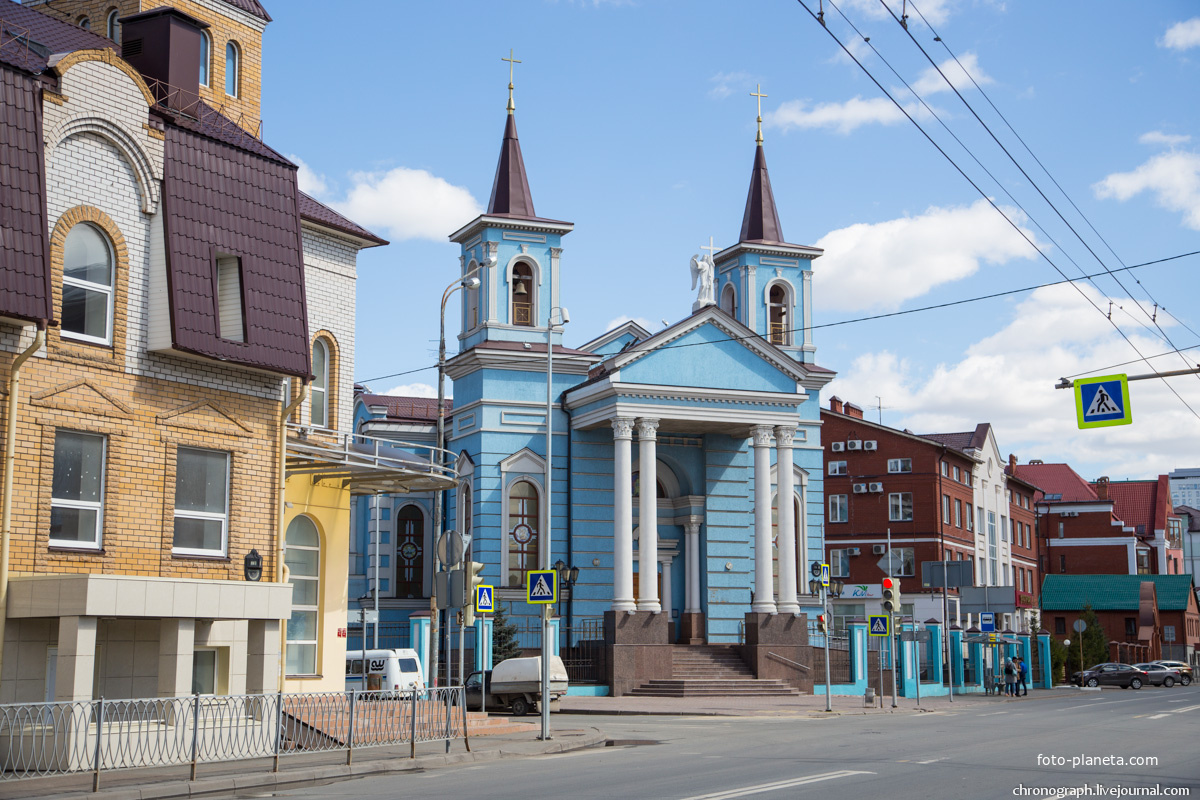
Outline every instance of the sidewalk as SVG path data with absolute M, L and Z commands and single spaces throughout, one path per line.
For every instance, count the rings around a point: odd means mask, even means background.
M 566 696 L 561 699 L 561 715 L 685 715 L 708 716 L 804 716 L 824 718 L 829 716 L 824 695 L 740 697 L 732 696 L 694 697 L 600 697 Z M 915 713 L 951 710 L 969 705 L 1023 702 L 1056 695 L 1052 690 L 1033 690 L 1027 697 L 1009 698 L 975 693 L 955 696 L 953 702 L 946 696 L 922 698 L 919 707 L 915 698 L 897 697 L 897 708 L 892 708 L 891 696 L 884 697 L 882 709 L 877 696 L 872 707 L 865 707 L 861 696 L 832 696 L 832 715 L 859 715 L 889 713 Z
M 346 751 L 281 756 L 279 773 L 271 773 L 271 759 L 199 764 L 197 781 L 188 781 L 190 765 L 102 772 L 99 793 L 91 793 L 92 773 L 0 782 L 0 799 L 37 797 L 41 800 L 83 800 L 88 797 L 109 800 L 146 800 L 249 791 L 265 793 L 368 775 L 398 774 L 459 764 L 478 763 L 507 757 L 552 754 L 603 745 L 607 738 L 598 729 L 556 714 L 552 720 L 552 740 L 539 741 L 539 725 L 531 721 L 524 732 L 472 737 L 468 753 L 462 740 L 455 740 L 446 754 L 444 741 L 418 744 L 416 758 L 411 758 L 409 745 L 355 749 L 352 765 L 346 766 Z

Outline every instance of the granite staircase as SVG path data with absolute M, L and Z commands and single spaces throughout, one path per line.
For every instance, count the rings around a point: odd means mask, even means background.
M 772 679 L 757 679 L 734 647 L 714 645 L 677 645 L 672 650 L 672 677 L 668 679 L 654 679 L 628 692 L 634 696 L 675 697 L 732 696 L 798 696 L 800 692 L 782 680 Z

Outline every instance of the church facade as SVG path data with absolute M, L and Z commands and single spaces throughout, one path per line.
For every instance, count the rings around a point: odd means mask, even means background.
M 559 613 L 567 648 L 584 621 L 647 616 L 662 644 L 735 644 L 747 637 L 748 614 L 795 615 L 818 604 L 807 592 L 809 563 L 823 560 L 823 497 L 819 391 L 835 374 L 815 364 L 810 325 L 812 263 L 822 250 L 785 242 L 778 217 L 759 131 L 744 217 L 736 242 L 692 263 L 700 294 L 691 315 L 653 334 L 630 321 L 574 349 L 562 345 L 561 274 L 571 269 L 564 245 L 574 223 L 536 215 L 510 99 L 500 158 L 487 211 L 450 236 L 461 248 L 459 353 L 446 364 L 453 387 L 453 408 L 446 425 L 446 449 L 457 455 L 458 489 L 448 494 L 444 526 L 472 534 L 471 555 L 510 616 L 537 618 L 538 609 L 525 603 L 526 574 L 558 563 L 579 567 L 578 577 Z M 374 512 L 363 499 L 356 508 L 360 578 L 349 594 L 370 586 L 370 556 L 377 527 L 382 573 L 378 586 L 393 621 L 428 607 L 433 565 L 431 499 L 411 496 L 382 498 L 383 510 Z M 362 395 L 356 412 L 360 431 L 426 442 L 434 435 L 433 401 Z

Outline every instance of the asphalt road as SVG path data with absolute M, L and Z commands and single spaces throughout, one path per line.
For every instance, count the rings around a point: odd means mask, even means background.
M 618 745 L 564 754 L 447 768 L 383 778 L 367 778 L 284 792 L 272 796 L 338 798 L 437 798 L 547 800 L 581 800 L 587 798 L 669 798 L 681 800 L 731 800 L 735 798 L 880 798 L 886 800 L 1046 796 L 1039 787 L 1080 790 L 1086 785 L 1093 796 L 1119 796 L 1115 788 L 1158 788 L 1161 797 L 1181 788 L 1200 798 L 1200 686 L 1037 694 L 1025 702 L 963 697 L 948 711 L 863 716 L 726 718 L 714 717 L 555 716 L 565 726 L 574 723 L 598 726 Z M 1130 765 L 1131 758 L 1156 758 L 1158 763 Z

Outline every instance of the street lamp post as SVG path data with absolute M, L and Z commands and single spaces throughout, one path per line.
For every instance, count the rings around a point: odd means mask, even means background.
M 553 331 L 570 322 L 569 312 L 565 308 L 553 306 L 548 310 L 546 334 L 547 350 L 546 414 L 545 423 L 546 432 L 545 487 L 545 535 L 540 549 L 539 569 L 550 569 L 552 534 L 552 466 L 553 406 Z M 542 610 L 541 665 L 541 726 L 540 739 L 550 740 L 549 717 L 549 696 L 550 670 L 549 621 L 552 607 L 547 603 Z M 558 322 L 554 319 L 558 311 Z
M 451 294 L 461 288 L 474 289 L 480 286 L 481 281 L 477 274 L 482 268 L 490 268 L 492 261 L 486 261 L 468 272 L 445 289 L 440 303 L 437 399 L 437 437 L 435 458 L 440 462 L 444 460 L 445 438 L 445 398 L 444 387 L 446 346 L 445 341 L 445 314 L 447 302 Z M 436 600 L 436 580 L 433 591 L 434 599 L 431 617 L 430 646 L 430 675 L 435 684 L 438 673 L 439 620 L 440 614 Z M 434 494 L 434 540 L 435 548 L 442 534 L 443 522 L 444 490 L 439 488 Z M 442 564 L 437 565 L 437 571 L 441 571 Z

